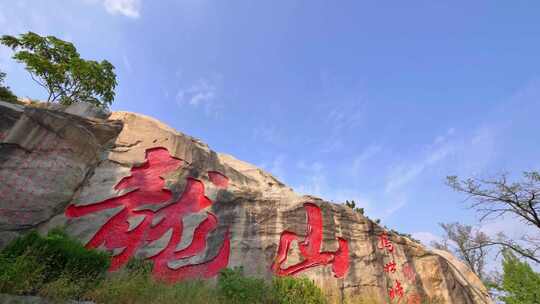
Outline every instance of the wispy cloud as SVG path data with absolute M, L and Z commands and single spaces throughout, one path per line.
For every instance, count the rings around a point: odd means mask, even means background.
M 352 163 L 348 169 L 352 175 L 356 177 L 363 173 L 360 171 L 362 171 L 367 161 L 371 159 L 377 155 L 378 153 L 382 151 L 382 146 L 374 144 L 370 145 L 366 148 L 358 155 L 353 159 Z
M 435 138 L 432 144 L 427 147 L 427 151 L 421 159 L 396 166 L 389 175 L 385 188 L 385 192 L 388 193 L 396 192 L 414 180 L 419 176 L 428 168 L 436 164 L 441 161 L 453 152 L 455 151 L 456 147 L 453 142 L 448 139 L 454 134 L 454 130 L 452 128 L 448 130 L 446 135 L 440 135 Z
M 364 115 L 364 108 L 362 103 L 353 103 L 345 108 L 343 104 L 330 110 L 326 118 L 327 122 L 332 126 L 334 132 L 338 133 L 344 130 L 352 128 L 359 126 L 363 119 Z
M 128 73 L 131 73 L 132 71 L 132 66 L 130 61 L 127 55 L 124 54 L 122 57 L 122 60 L 124 67 Z
M 199 79 L 189 86 L 180 88 L 176 95 L 176 100 L 180 106 L 188 105 L 194 107 L 200 107 L 204 108 L 207 114 L 217 114 L 220 107 L 216 102 L 220 92 L 221 76 L 217 74 L 211 77 L 203 78 Z
M 141 4 L 141 0 L 104 0 L 103 4 L 107 12 L 114 15 L 118 14 L 121 15 L 132 18 L 139 18 L 140 16 Z

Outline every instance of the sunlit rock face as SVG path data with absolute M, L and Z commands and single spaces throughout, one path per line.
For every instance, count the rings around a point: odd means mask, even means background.
M 270 279 L 274 276 L 306 276 L 322 288 L 332 302 L 341 303 L 362 299 L 383 303 L 423 303 L 427 300 L 439 299 L 443 303 L 491 303 L 485 288 L 477 277 L 453 256 L 445 252 L 433 251 L 404 237 L 391 233 L 347 207 L 310 196 L 301 196 L 269 174 L 254 166 L 227 155 L 214 152 L 205 144 L 196 139 L 176 131 L 154 119 L 134 113 L 115 112 L 108 116 L 84 109 L 84 116 L 71 108 L 55 110 L 16 106 L 0 103 L 0 246 L 27 230 L 36 229 L 44 233 L 57 226 L 64 226 L 67 232 L 91 247 L 112 252 L 111 271 L 122 268 L 132 256 L 152 260 L 154 277 L 171 282 L 200 278 L 212 279 L 225 267 L 243 266 L 246 274 Z

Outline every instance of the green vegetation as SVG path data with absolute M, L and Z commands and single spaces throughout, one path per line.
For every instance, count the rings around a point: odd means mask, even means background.
M 0 101 L 4 101 L 13 103 L 17 103 L 17 98 L 10 89 L 10 88 L 6 86 L 5 87 L 3 83 L 6 76 L 6 73 L 0 71 Z
M 525 171 L 521 180 L 511 181 L 507 174 L 501 174 L 495 177 L 487 178 L 473 178 L 461 179 L 456 176 L 447 176 L 447 183 L 452 189 L 467 196 L 469 206 L 479 214 L 480 222 L 511 218 L 519 220 L 525 233 L 511 237 L 507 236 L 502 232 L 489 236 L 473 226 L 456 223 L 440 224 L 446 233 L 441 243 L 436 242 L 431 245 L 437 248 L 447 250 L 455 254 L 469 266 L 484 282 L 489 289 L 492 298 L 497 299 L 509 304 L 517 304 L 540 303 L 540 274 L 534 272 L 526 261 L 540 264 L 540 240 L 535 236 L 540 230 L 540 171 Z M 490 249 L 494 248 L 503 255 L 503 272 L 502 277 L 498 271 L 494 271 L 489 274 L 485 273 L 484 267 L 489 261 Z
M 100 107 L 108 107 L 114 99 L 115 94 L 114 90 L 117 84 L 114 66 L 106 60 L 100 62 L 82 59 L 73 44 L 51 36 L 43 37 L 32 32 L 28 32 L 17 37 L 5 35 L 0 38 L 1 43 L 16 51 L 13 57 L 17 61 L 25 64 L 34 81 L 47 90 L 48 95 L 47 102 L 57 101 L 67 105 L 77 102 L 84 101 Z
M 60 229 L 56 229 L 44 237 L 35 232 L 31 232 L 15 240 L 0 252 L 0 293 L 23 295 L 39 295 L 60 302 L 70 299 L 79 300 L 89 300 L 98 303 L 179 303 L 240 304 L 244 303 L 293 304 L 321 304 L 326 303 L 323 293 L 313 282 L 304 278 L 275 278 L 270 282 L 257 278 L 244 276 L 242 268 L 226 269 L 221 272 L 215 284 L 203 281 L 190 281 L 172 284 L 154 279 L 151 274 L 152 266 L 150 262 L 138 259 L 132 259 L 123 270 L 108 274 L 109 256 L 104 253 L 87 249 L 79 242 L 71 238 Z
M 101 279 L 109 266 L 109 256 L 105 253 L 86 249 L 77 241 L 69 237 L 61 229 L 54 229 L 47 236 L 43 237 L 36 232 L 31 232 L 20 238 L 16 239 L 0 252 L 0 292 L 4 293 L 27 294 L 50 293 L 65 293 L 66 298 L 79 297 L 86 286 Z M 55 294 L 58 298 L 60 294 Z
M 282 278 L 275 278 L 272 283 L 273 293 L 275 299 L 279 299 L 279 303 L 288 304 L 299 304 L 303 303 L 310 304 L 320 304 L 327 303 L 322 292 L 313 282 L 306 278 L 299 278 L 299 279 L 288 277 L 284 277 Z
M 508 304 L 529 304 L 540 303 L 540 274 L 534 272 L 528 263 L 524 261 L 520 261 L 510 250 L 503 251 L 503 270 L 504 272 L 502 282 L 497 289 L 505 294 L 499 298 Z
M 347 199 L 345 203 L 346 205 L 346 206 L 350 208 L 354 211 L 363 215 L 364 215 L 364 208 L 358 208 L 357 209 L 356 204 L 354 200 L 348 201 Z

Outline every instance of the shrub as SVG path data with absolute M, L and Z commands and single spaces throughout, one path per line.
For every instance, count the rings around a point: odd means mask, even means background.
M 151 274 L 153 266 L 153 264 L 151 261 L 139 258 L 131 258 L 128 262 L 125 267 L 125 270 L 132 274 Z
M 239 303 L 237 304 L 246 303 L 271 303 L 271 290 L 268 285 L 263 279 L 244 276 L 242 267 L 237 267 L 233 269 L 226 268 L 220 272 L 217 285 L 220 296 L 222 302 L 227 303 Z
M 92 300 L 96 303 L 121 303 L 138 304 L 156 303 L 225 304 L 234 303 L 291 304 L 302 303 L 313 304 L 326 303 L 321 291 L 313 282 L 304 278 L 298 279 L 289 277 L 273 279 L 271 284 L 263 279 L 245 276 L 242 268 L 224 269 L 219 275 L 216 286 L 210 286 L 207 282 L 194 280 L 172 284 L 154 279 L 152 275 L 152 265 L 150 261 L 139 259 L 131 259 L 123 270 L 105 276 L 109 263 L 109 255 L 84 248 L 82 244 L 66 235 L 62 230 L 52 230 L 45 238 L 35 232 L 31 232 L 11 242 L 0 254 L 0 293 L 6 293 L 24 295 L 40 295 L 58 302 L 63 302 L 74 299 Z
M 272 287 L 273 297 L 281 304 L 323 304 L 327 302 L 321 290 L 310 280 L 306 278 L 277 277 L 272 280 Z
M 45 237 L 40 236 L 37 232 L 33 231 L 11 242 L 0 254 L 0 265 L 0 292 L 7 292 L 17 294 L 32 294 L 41 293 L 51 297 L 69 298 L 78 298 L 85 288 L 92 282 L 97 282 L 102 279 L 109 265 L 109 256 L 105 253 L 87 249 L 79 242 L 69 237 L 61 229 L 54 229 Z
M 13 103 L 18 103 L 17 97 L 12 92 L 9 87 L 5 86 L 3 86 L 3 82 L 6 75 L 4 72 L 0 71 L 0 101 L 3 101 Z
M 88 279 L 80 280 L 75 280 L 68 275 L 61 275 L 60 277 L 50 282 L 43 285 L 39 290 L 38 294 L 44 297 L 55 300 L 58 302 L 65 302 L 68 300 L 81 298 L 86 292 L 88 289 L 92 288 L 95 283 Z
M 43 281 L 43 265 L 39 263 L 37 258 L 26 253 L 25 253 L 15 258 L 8 258 L 3 255 L 0 255 L 0 293 L 26 294 L 30 294 L 39 289 Z
M 116 303 L 145 304 L 149 303 L 172 304 L 184 303 L 195 304 L 218 304 L 216 292 L 203 281 L 189 281 L 172 284 L 154 280 L 149 273 L 142 271 L 120 271 L 113 274 L 104 280 L 95 287 L 85 294 L 84 298 L 99 303 Z

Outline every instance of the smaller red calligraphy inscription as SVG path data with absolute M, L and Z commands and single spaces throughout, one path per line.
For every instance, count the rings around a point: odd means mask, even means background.
M 414 284 L 416 280 L 416 274 L 410 264 L 407 263 L 403 265 L 403 267 L 402 271 L 404 275 L 410 282 Z
M 385 249 L 389 252 L 392 253 L 394 249 L 394 247 L 390 240 L 389 240 L 387 235 L 386 232 L 382 232 L 379 236 L 379 240 L 378 247 L 380 249 Z
M 390 262 L 384 265 L 384 271 L 388 273 L 390 273 L 388 272 L 395 273 L 396 271 L 396 264 L 393 260 L 392 262 Z
M 398 280 L 396 280 L 395 283 L 394 287 L 391 287 L 389 290 L 389 296 L 391 300 L 392 300 L 397 297 L 402 298 L 404 294 L 404 292 L 403 288 Z

